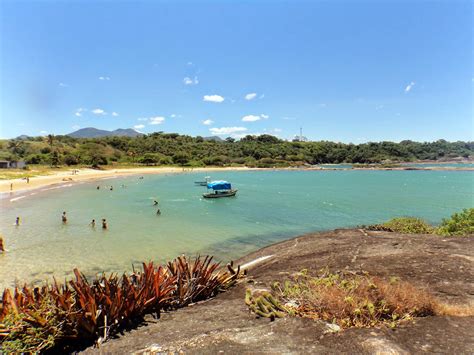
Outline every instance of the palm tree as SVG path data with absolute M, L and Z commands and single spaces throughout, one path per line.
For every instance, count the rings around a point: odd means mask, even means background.
M 51 148 L 53 147 L 55 137 L 53 136 L 55 135 L 49 134 L 47 137 L 47 141 Z

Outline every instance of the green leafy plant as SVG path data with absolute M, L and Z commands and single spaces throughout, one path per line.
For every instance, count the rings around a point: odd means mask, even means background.
M 437 230 L 437 233 L 444 236 L 457 236 L 474 235 L 474 208 L 470 208 L 468 209 L 463 209 L 460 213 L 455 213 L 448 219 L 443 219 L 441 224 Z

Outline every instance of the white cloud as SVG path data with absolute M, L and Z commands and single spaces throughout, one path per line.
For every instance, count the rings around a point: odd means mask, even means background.
M 411 81 L 413 82 L 411 82 L 407 85 L 405 89 L 405 93 L 408 93 L 410 90 L 411 92 L 411 90 L 415 84 L 415 82 Z
M 260 120 L 261 118 L 260 116 L 252 115 L 247 115 L 243 117 L 242 116 L 242 121 L 247 122 L 252 122 Z
M 177 117 L 176 114 L 171 114 L 170 117 L 173 118 Z
M 206 95 L 203 97 L 203 101 L 219 103 L 223 102 L 225 100 L 222 96 L 214 94 L 215 95 Z
M 242 121 L 247 122 L 251 122 L 258 121 L 262 119 L 268 119 L 269 117 L 269 115 L 263 114 L 259 115 L 247 115 L 243 117 L 242 116 Z
M 245 95 L 245 100 L 252 100 L 256 98 L 257 97 L 257 93 L 250 93 Z
M 82 116 L 82 112 L 87 111 L 85 108 L 78 108 L 75 113 L 75 116 L 80 117 Z
M 112 112 L 112 114 L 111 115 L 115 117 L 119 116 L 120 115 L 116 112 Z
M 243 127 L 224 127 L 216 128 L 214 127 L 209 129 L 210 132 L 215 135 L 228 135 L 247 131 L 247 128 Z
M 148 121 L 148 118 L 138 118 L 138 121 Z
M 77 130 L 81 128 L 79 125 L 74 125 L 73 124 L 72 129 Z
M 294 120 L 297 118 L 293 117 L 288 117 L 286 116 L 281 118 L 284 120 Z
M 61 82 L 57 85 L 60 87 L 67 87 L 70 86 L 64 83 Z
M 189 77 L 185 77 L 183 80 L 183 83 L 186 85 L 196 85 L 200 82 L 199 81 L 197 76 L 194 76 L 194 78 Z
M 98 108 L 94 109 L 91 112 L 96 115 L 104 115 L 108 114 L 102 109 Z
M 142 129 L 146 126 L 142 124 L 137 124 L 139 125 L 135 125 L 134 128 L 135 129 Z
M 211 125 L 215 122 L 213 120 L 209 119 L 202 121 L 202 124 L 207 125 Z
M 104 81 L 109 81 L 110 79 L 110 77 L 106 76 L 101 76 L 97 79 Z
M 40 131 L 40 135 L 41 134 L 45 135 L 49 133 L 48 132 L 44 130 Z
M 159 116 L 155 116 L 157 117 L 153 117 L 149 118 L 150 124 L 153 125 L 157 125 L 161 124 L 165 121 L 165 117 Z
M 282 129 L 278 128 L 275 128 L 274 131 L 275 132 L 280 133 L 278 132 L 282 132 Z

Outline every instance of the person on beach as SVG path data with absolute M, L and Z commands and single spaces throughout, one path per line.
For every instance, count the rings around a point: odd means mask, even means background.
M 102 229 L 106 230 L 107 228 L 108 230 L 108 226 L 107 224 L 106 219 L 102 219 Z
M 29 177 L 26 178 L 27 184 L 29 184 Z
M 156 214 L 159 215 L 161 215 L 161 210 L 159 209 L 158 208 Z
M 3 242 L 3 238 L 1 236 L 0 239 L 0 253 L 4 252 L 5 250 Z
M 68 223 L 67 222 L 66 212 L 64 211 L 62 215 L 62 223 L 64 224 Z
M 89 225 L 93 228 L 95 228 L 95 223 L 96 225 L 95 219 L 92 219 L 91 223 Z
M 10 186 L 10 191 L 13 191 L 13 183 L 11 183 Z
M 15 226 L 20 226 L 20 217 L 16 217 Z

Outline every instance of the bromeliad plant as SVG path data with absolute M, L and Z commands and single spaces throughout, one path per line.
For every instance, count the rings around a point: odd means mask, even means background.
M 34 352 L 50 348 L 62 341 L 70 340 L 83 341 L 97 340 L 101 342 L 105 340 L 112 334 L 141 320 L 145 314 L 155 314 L 159 316 L 161 310 L 175 309 L 211 297 L 233 285 L 239 277 L 240 269 L 235 270 L 228 264 L 229 271 L 220 271 L 218 263 L 213 263 L 209 256 L 192 260 L 182 256 L 164 266 L 155 266 L 152 262 L 143 263 L 141 271 L 119 276 L 115 274 L 98 276 L 91 282 L 78 270 L 74 269 L 75 279 L 60 285 L 54 280 L 53 284 L 40 287 L 30 287 L 25 285 L 22 289 L 15 288 L 13 293 L 8 289 L 4 290 L 0 310 L 0 350 L 16 352 Z

